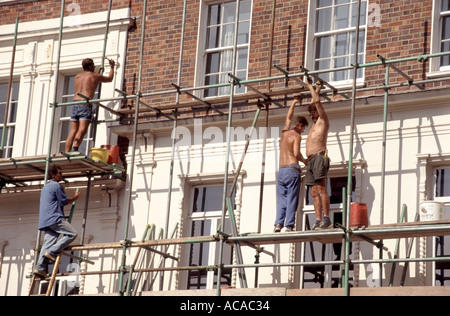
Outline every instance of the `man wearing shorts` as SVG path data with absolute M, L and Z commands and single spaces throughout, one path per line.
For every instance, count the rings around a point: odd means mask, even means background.
M 315 211 L 316 219 L 315 223 L 312 228 L 313 230 L 330 228 L 332 225 L 330 218 L 330 199 L 327 190 L 327 177 L 330 160 L 329 160 L 326 146 L 329 128 L 329 120 L 320 100 L 320 92 L 322 88 L 322 83 L 318 81 L 315 89 L 312 85 L 312 81 L 308 77 L 308 87 L 311 93 L 312 99 L 310 106 L 308 108 L 313 124 L 309 132 L 306 142 L 306 154 L 308 158 L 308 167 L 305 179 L 305 184 L 310 187 L 310 191 L 313 201 Z
M 308 121 L 302 116 L 297 117 L 293 127 L 291 128 L 295 105 L 300 103 L 300 97 L 296 97 L 292 103 L 288 112 L 280 140 L 280 167 L 277 178 L 277 212 L 274 232 L 279 233 L 284 226 L 288 232 L 294 230 L 295 224 L 295 220 L 298 202 L 300 185 L 301 181 L 300 174 L 301 170 L 299 164 L 299 160 L 306 165 L 308 162 L 302 155 L 300 151 L 301 135 L 308 125 Z
M 94 98 L 98 85 L 103 82 L 112 82 L 114 77 L 114 68 L 115 64 L 114 60 L 108 60 L 111 68 L 108 78 L 98 73 L 95 73 L 95 66 L 93 60 L 89 58 L 83 59 L 82 66 L 84 71 L 75 77 L 75 94 L 73 101 L 86 100 L 77 94 L 80 93 L 90 99 Z M 68 152 L 73 151 L 77 152 L 92 120 L 92 104 L 73 105 L 73 110 L 71 120 L 70 132 L 66 140 L 65 151 Z

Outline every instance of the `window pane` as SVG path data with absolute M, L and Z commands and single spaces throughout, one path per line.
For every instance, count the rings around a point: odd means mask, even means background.
M 441 57 L 441 66 L 449 66 L 450 64 L 450 56 L 445 56 Z M 446 42 L 443 42 L 442 45 L 442 52 L 450 51 L 450 41 Z
M 206 73 L 209 74 L 213 73 L 217 73 L 219 72 L 220 58 L 220 54 L 218 53 L 212 53 L 207 55 Z
M 330 31 L 331 29 L 331 24 L 332 20 L 331 17 L 332 13 L 332 9 L 330 8 L 326 8 L 328 9 L 322 9 L 317 11 L 316 26 L 317 32 L 323 32 Z
M 448 16 L 443 18 L 442 38 L 443 40 L 448 39 L 450 39 L 450 16 Z
M 239 21 L 248 20 L 250 20 L 251 16 L 251 0 L 245 0 L 240 2 L 239 19 Z
M 450 0 L 442 0 L 442 11 L 449 11 L 450 9 Z
M 367 4 L 364 0 L 362 3 L 361 1 L 360 18 L 360 26 L 362 26 L 366 25 L 366 17 L 367 7 L 366 9 Z M 356 3 L 354 3 L 352 7 L 352 22 L 351 26 L 354 27 L 356 26 L 357 14 L 356 15 L 357 11 L 358 4 Z
M 328 6 L 330 6 L 334 3 L 333 2 L 332 0 L 318 0 L 317 3 L 317 7 L 320 8 Z
M 250 23 L 248 22 L 241 22 L 239 23 L 238 34 L 238 45 L 247 44 L 249 43 Z
M 219 47 L 219 40 L 220 28 L 218 27 L 211 27 L 207 29 L 207 34 L 206 38 L 207 38 L 206 48 L 209 49 L 215 48 Z
M 440 169 L 436 170 L 436 197 L 439 197 L 450 196 L 450 168 L 445 168 L 447 169 Z
M 247 69 L 248 51 L 247 49 L 239 49 L 238 52 L 237 69 L 240 70 L 244 69 L 245 70 Z M 242 78 L 238 76 L 239 79 L 246 79 L 246 77 Z
M 334 15 L 335 21 L 335 29 L 341 29 L 348 28 L 350 13 L 350 6 L 346 5 L 342 6 L 336 7 L 335 12 L 335 17 Z
M 236 10 L 236 3 L 234 2 L 228 2 L 223 5 L 224 7 L 224 12 L 223 23 L 228 23 L 235 22 Z
M 218 5 L 210 5 L 209 7 L 209 11 L 208 26 L 212 25 L 216 25 L 220 24 L 220 6 Z
M 316 59 L 329 58 L 331 57 L 331 41 L 332 37 L 330 36 L 326 36 L 328 37 L 320 37 L 316 39 L 317 43 L 316 48 Z
M 348 39 L 349 33 L 342 33 L 344 34 L 339 34 L 335 36 L 335 47 L 334 56 L 339 56 L 348 55 L 349 53 L 349 43 Z
M 234 46 L 234 32 L 235 24 L 228 24 L 223 27 L 222 42 L 222 47 Z
M 220 211 L 222 209 L 223 187 L 203 187 L 201 188 L 195 188 L 194 190 L 193 209 L 193 213 L 198 212 Z
M 5 114 L 6 104 L 7 103 L 0 103 L 0 125 L 3 125 L 4 121 Z

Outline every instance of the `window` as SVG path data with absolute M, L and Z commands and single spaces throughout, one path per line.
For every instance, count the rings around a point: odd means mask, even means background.
M 450 197 L 450 168 L 446 168 L 444 169 L 436 169 L 436 197 Z
M 344 161 L 340 162 L 332 162 L 328 173 L 327 186 L 327 190 L 330 197 L 330 218 L 333 223 L 343 223 L 342 214 L 342 196 L 343 188 L 348 186 L 348 162 Z M 306 266 L 300 268 L 299 279 L 299 284 L 300 288 L 328 288 L 337 287 L 339 282 L 340 274 L 338 266 L 326 265 L 319 266 Z M 342 244 L 323 244 L 319 242 L 313 242 L 303 245 L 300 253 L 300 257 L 303 262 L 328 261 L 336 261 L 341 259 Z M 365 160 L 353 160 L 352 185 L 352 189 L 351 202 L 364 202 L 361 189 L 364 179 L 363 174 L 363 170 L 367 165 Z M 303 214 L 301 223 L 303 230 L 307 231 L 311 229 L 315 222 L 315 213 L 313 204 L 313 200 L 309 192 L 309 186 L 304 189 L 302 187 L 301 193 L 304 197 L 304 204 L 302 210 Z M 358 275 L 358 265 L 350 266 L 352 280 L 355 285 L 358 281 L 354 275 Z M 350 254 L 354 257 L 359 254 L 358 248 L 353 249 L 353 242 L 350 247 Z
M 331 71 L 338 68 L 347 67 L 354 63 L 355 37 L 358 1 L 354 0 L 311 0 L 311 16 L 314 21 L 310 21 L 309 33 L 311 49 L 307 52 L 309 56 L 308 60 L 309 68 L 313 70 L 330 70 L 330 72 L 324 73 L 319 76 L 324 80 L 330 82 L 340 82 L 344 83 L 349 82 L 353 79 L 353 70 Z M 359 38 L 358 53 L 358 63 L 364 63 L 365 59 L 365 46 L 366 32 L 367 10 L 367 1 L 363 0 L 361 4 L 361 14 Z M 363 69 L 358 69 L 358 79 L 363 79 Z
M 229 78 L 228 74 L 235 70 L 235 76 L 243 80 L 247 79 L 248 60 L 250 37 L 251 15 L 252 0 L 240 0 L 239 13 L 236 15 L 237 1 L 223 1 L 215 2 L 207 6 L 205 29 L 204 44 L 204 58 L 203 62 L 204 70 L 204 74 L 203 85 L 207 86 L 229 82 Z M 212 97 L 230 94 L 229 87 L 223 87 L 221 88 L 211 88 L 204 91 L 203 97 Z M 236 87 L 235 93 L 245 93 L 245 87 Z M 237 37 L 237 46 L 235 47 L 236 24 L 238 24 Z M 236 50 L 236 60 L 233 65 L 233 54 L 235 48 Z
M 434 7 L 432 36 L 431 53 L 435 53 L 446 52 L 450 51 L 450 0 L 435 0 L 434 3 Z M 440 58 L 434 58 L 430 59 L 430 68 L 432 73 L 429 75 L 433 76 L 433 72 L 450 71 L 450 56 L 444 56 Z
M 190 236 L 193 237 L 215 235 L 220 225 L 222 212 L 223 186 L 201 186 L 192 188 L 192 201 L 189 219 L 191 223 L 191 231 Z M 189 260 L 189 266 L 199 266 L 214 265 L 218 262 L 219 254 L 219 243 L 196 243 L 190 245 Z M 217 285 L 217 276 L 214 271 L 208 271 L 203 269 L 189 271 L 187 289 L 211 289 Z M 223 264 L 231 264 L 233 259 L 233 247 L 224 243 L 223 258 Z M 221 283 L 222 286 L 231 285 L 232 269 L 225 269 L 222 274 Z M 230 221 L 227 216 L 225 223 L 225 227 L 223 231 L 226 233 L 231 233 Z M 232 201 L 234 206 L 234 194 Z
M 440 38 L 440 52 L 446 52 L 450 51 L 450 0 L 442 0 L 442 4 L 440 12 L 440 29 L 441 33 Z M 441 58 L 441 69 L 445 67 L 445 70 L 450 69 L 450 56 L 445 56 Z
M 5 122 L 6 107 L 9 84 L 0 84 L 0 143 L 3 141 L 4 150 L 2 158 L 8 158 L 12 157 L 15 130 L 17 114 L 18 103 L 19 87 L 19 83 L 17 82 L 12 85 L 11 97 L 7 120 L 6 129 L 4 124 Z M 3 133 L 5 133 L 5 136 L 3 140 Z
M 435 199 L 445 203 L 444 219 L 450 219 L 449 207 L 450 203 L 450 167 L 443 167 L 435 170 Z M 450 285 L 450 264 L 447 262 L 435 262 L 435 286 L 446 286 Z M 435 238 L 435 256 L 439 257 L 450 256 L 450 236 L 440 236 Z
M 65 152 L 65 143 L 70 131 L 70 118 L 72 114 L 72 106 L 61 106 L 60 109 L 60 131 L 59 152 Z M 62 103 L 70 102 L 74 100 L 73 99 L 75 93 L 74 88 L 75 75 L 64 77 L 64 83 L 63 90 Z M 92 147 L 93 138 L 91 136 L 92 124 L 90 124 L 89 128 L 79 149 L 79 152 L 88 155 L 88 149 Z M 97 91 L 94 98 L 98 98 L 98 93 Z

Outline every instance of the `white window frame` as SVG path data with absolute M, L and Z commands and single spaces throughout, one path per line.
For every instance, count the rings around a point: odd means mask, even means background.
M 13 85 L 12 89 L 10 106 L 8 114 L 8 118 L 7 123 L 5 128 L 3 119 L 0 123 L 0 127 L 1 129 L 6 128 L 7 130 L 6 134 L 4 147 L 4 151 L 3 155 L 0 155 L 0 158 L 11 158 L 13 154 L 16 132 L 16 127 L 18 116 L 19 99 L 20 83 L 19 81 L 13 81 Z M 14 122 L 9 122 L 12 114 L 11 107 L 13 103 L 16 105 L 16 117 Z M 14 86 L 16 85 L 18 86 L 17 91 L 17 100 L 13 101 L 13 96 L 15 93 Z M 14 130 L 12 138 L 12 143 L 8 145 L 8 141 L 11 137 L 10 132 L 11 134 L 11 129 Z M 1 144 L 1 139 L 3 131 L 0 130 L 0 146 Z M 4 155 L 7 153 L 11 150 L 11 155 Z M 5 96 L 5 105 L 7 104 L 6 100 L 7 96 Z M 7 82 L 5 85 L 8 86 Z
M 192 223 L 190 216 L 192 209 L 192 203 L 193 191 L 196 187 L 215 186 L 223 186 L 224 177 L 223 173 L 213 173 L 209 174 L 179 175 L 181 196 L 178 204 L 179 222 L 178 236 L 189 237 L 191 233 Z M 242 169 L 236 184 L 235 193 L 235 216 L 238 233 L 240 230 L 240 222 L 242 206 L 243 180 L 246 175 L 246 171 Z M 188 273 L 176 272 L 177 289 L 186 289 L 188 282 Z M 179 248 L 179 257 L 184 264 L 188 266 L 189 258 L 190 245 L 184 248 Z M 194 214 L 195 219 L 208 218 L 213 215 L 221 215 L 221 212 L 210 212 L 204 217 L 200 214 Z M 208 284 L 207 289 L 213 289 L 212 285 L 216 281 L 213 272 L 212 277 L 208 275 Z M 231 286 L 236 286 L 237 276 L 237 270 L 233 268 Z M 228 184 L 231 185 L 235 175 L 234 171 L 228 175 Z M 236 259 L 233 251 L 233 263 L 235 263 Z M 211 251 L 210 255 L 215 252 Z
M 195 79 L 196 85 L 200 87 L 205 86 L 205 82 L 207 62 L 207 57 L 209 53 L 220 52 L 231 49 L 234 49 L 234 44 L 230 46 L 208 49 L 206 47 L 206 40 L 207 42 L 206 34 L 209 6 L 222 3 L 233 2 L 237 2 L 237 0 L 203 0 L 201 4 L 199 23 L 197 58 L 196 57 L 197 62 Z M 239 78 L 247 81 L 248 77 L 249 61 L 251 37 L 253 4 L 253 0 L 250 0 L 251 4 L 250 15 L 250 20 L 244 20 L 249 22 L 249 26 L 248 43 L 244 44 L 238 44 L 236 47 L 236 55 L 240 49 L 247 49 L 247 58 L 246 63 L 247 65 L 245 78 Z M 219 88 L 215 96 L 210 96 L 207 98 L 213 98 L 223 96 L 229 94 L 229 87 Z M 245 93 L 247 89 L 244 87 L 239 88 L 238 85 L 235 89 L 235 93 Z M 198 97 L 203 98 L 206 92 L 206 89 L 197 91 Z M 229 82 L 227 74 L 232 71 L 219 72 L 219 81 L 220 79 L 220 74 L 226 75 L 226 82 Z M 238 62 L 239 64 L 238 56 L 236 56 L 236 63 L 233 68 L 237 67 Z M 236 76 L 239 77 L 238 70 L 236 70 Z
M 442 0 L 434 0 L 433 3 L 432 26 L 431 47 L 431 54 L 439 53 L 441 52 L 442 34 L 442 23 L 443 17 L 450 16 L 450 10 L 448 11 L 442 12 Z M 430 77 L 436 77 L 450 75 L 450 65 L 446 66 L 441 66 L 441 58 L 430 58 L 430 73 L 426 74 Z
M 315 69 L 316 57 L 316 39 L 319 37 L 329 36 L 347 33 L 353 37 L 357 26 L 317 33 L 316 30 L 316 22 L 317 12 L 316 4 L 317 0 L 309 0 L 308 20 L 307 27 L 306 54 L 306 68 L 311 71 L 316 70 L 323 70 L 321 69 Z M 366 23 L 360 26 L 360 32 L 364 32 L 364 42 L 363 53 L 358 53 L 363 56 L 362 60 L 359 60 L 359 63 L 365 63 L 366 57 L 367 36 L 368 6 L 368 0 L 366 3 L 366 14 L 364 18 Z M 349 79 L 336 81 L 330 80 L 329 83 L 338 87 L 345 87 L 353 84 L 353 79 L 347 78 Z M 357 85 L 364 84 L 365 69 L 359 69 L 358 71 L 362 72 L 361 77 L 357 79 Z M 349 64 L 347 67 L 352 65 L 354 62 L 354 51 L 352 51 L 350 46 L 348 57 L 349 57 Z M 330 70 L 334 68 L 330 65 Z M 318 77 L 322 77 L 320 73 Z M 334 3 L 332 7 L 335 7 Z M 330 57 L 334 59 L 334 56 Z M 348 70 L 351 72 L 354 70 Z
M 355 186 L 354 192 L 352 195 L 353 202 L 362 202 L 362 191 L 363 169 L 367 164 L 365 160 L 355 160 L 353 163 L 353 168 L 352 175 L 355 179 L 354 188 Z M 303 180 L 300 194 L 301 200 L 299 207 L 302 211 L 301 216 L 301 223 L 302 230 L 306 231 L 306 216 L 315 214 L 314 207 L 313 205 L 305 205 L 307 190 Z M 328 174 L 328 178 L 348 177 L 348 162 L 338 162 L 330 164 L 330 168 Z M 325 280 L 324 287 L 331 287 L 333 278 L 332 266 L 325 266 L 325 272 L 324 274 Z M 327 244 L 325 249 L 324 260 L 329 261 L 334 261 L 334 253 L 333 244 Z M 334 218 L 334 213 L 342 212 L 343 207 L 343 203 L 330 204 L 330 214 L 332 222 Z M 304 274 L 306 273 L 304 267 L 301 267 L 299 277 L 299 288 L 305 288 L 305 278 Z M 304 258 L 307 246 L 309 250 L 310 244 L 304 244 L 301 248 L 299 255 L 301 257 L 296 259 Z M 359 271 L 359 266 L 354 266 L 354 272 Z M 355 284 L 360 280 L 352 280 Z M 314 225 L 314 222 L 310 222 L 310 226 Z M 317 246 L 317 242 L 312 243 Z M 315 259 L 318 261 L 321 259 L 317 258 Z M 307 287 L 311 289 L 315 287 Z M 315 246 L 315 253 L 317 250 Z
M 450 210 L 450 196 L 440 197 L 435 197 L 436 189 L 436 169 L 450 168 L 450 153 L 443 153 L 441 154 L 421 154 L 417 155 L 419 172 L 419 191 L 420 195 L 419 202 L 422 202 L 432 200 L 445 203 L 445 210 Z M 424 271 L 424 275 L 431 279 L 431 283 L 434 287 L 436 283 L 436 262 L 426 263 L 420 262 L 421 269 Z M 436 245 L 435 238 L 432 238 L 431 246 L 427 250 L 427 256 L 434 257 L 436 252 Z M 450 212 L 446 211 L 444 219 L 450 219 Z M 431 277 L 427 270 L 431 269 Z

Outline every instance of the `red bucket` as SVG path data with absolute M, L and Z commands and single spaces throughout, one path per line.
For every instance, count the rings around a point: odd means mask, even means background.
M 368 215 L 367 205 L 364 203 L 353 203 L 351 204 L 350 217 L 350 227 L 367 227 L 369 226 Z
M 109 150 L 108 164 L 117 164 L 119 159 L 119 147 L 114 145 L 102 145 L 101 148 L 104 148 Z

